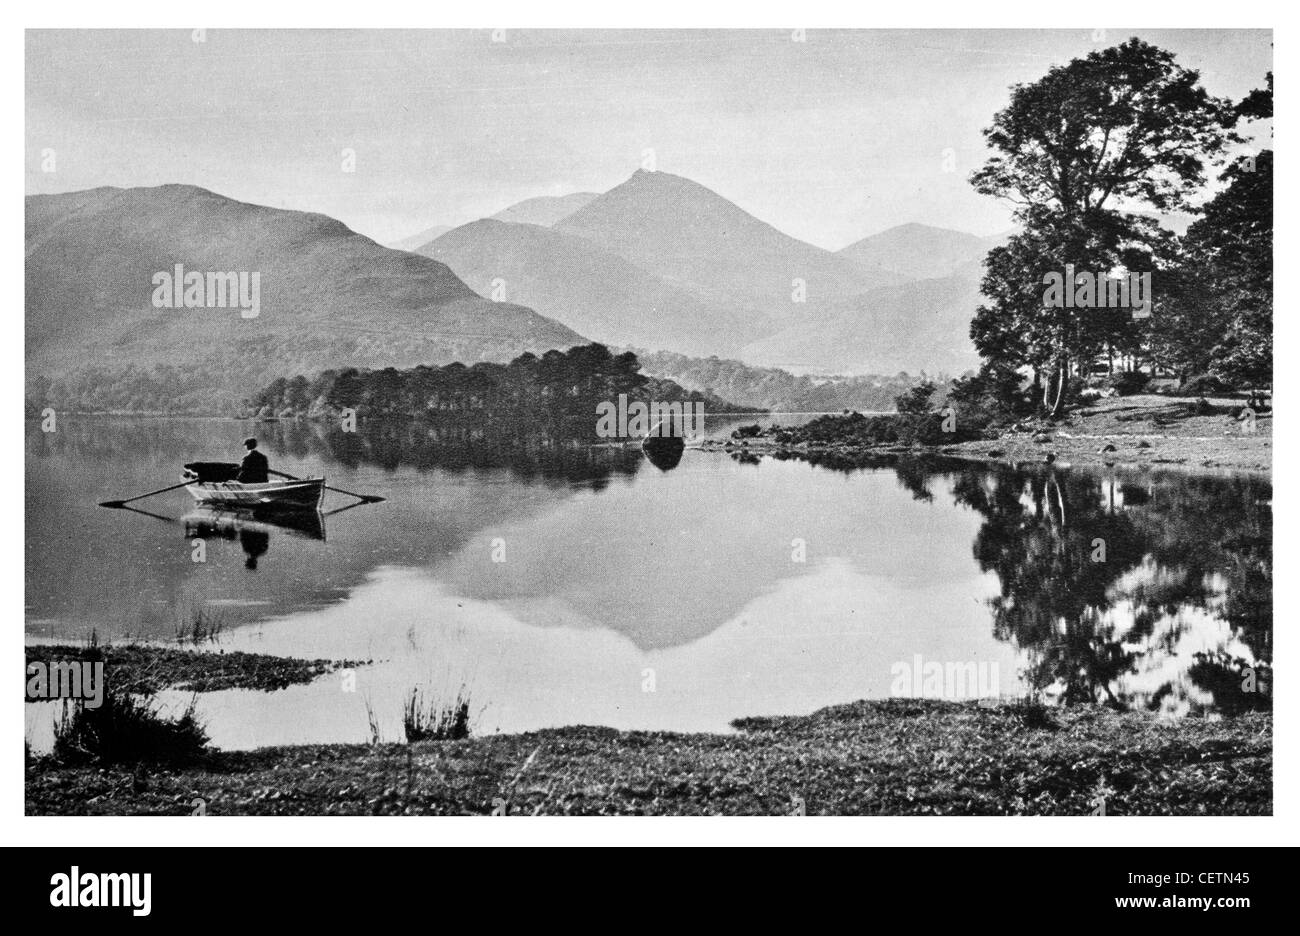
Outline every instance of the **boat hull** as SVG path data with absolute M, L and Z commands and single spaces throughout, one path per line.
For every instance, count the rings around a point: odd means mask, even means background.
M 292 510 L 319 510 L 324 496 L 324 478 L 249 484 L 233 481 L 196 483 L 187 485 L 186 489 L 200 505 L 261 511 Z
M 685 440 L 677 436 L 666 436 L 656 437 L 652 436 L 644 439 L 642 443 L 642 451 L 649 461 L 662 471 L 669 471 L 676 467 L 681 461 L 685 447 Z

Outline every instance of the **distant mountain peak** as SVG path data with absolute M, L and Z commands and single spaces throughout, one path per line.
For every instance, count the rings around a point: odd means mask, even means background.
M 748 308 L 760 313 L 748 331 L 752 333 L 815 318 L 818 305 L 832 298 L 854 295 L 898 280 L 894 275 L 881 276 L 849 260 L 785 234 L 699 182 L 673 173 L 638 169 L 624 181 L 555 225 L 555 231 L 585 238 L 601 250 L 615 254 L 657 276 L 699 295 L 710 305 Z
M 743 210 L 706 186 L 687 177 L 660 170 L 647 170 L 639 167 L 626 181 L 610 191 L 616 191 L 621 188 L 630 187 L 698 193 L 725 202 L 738 210 Z

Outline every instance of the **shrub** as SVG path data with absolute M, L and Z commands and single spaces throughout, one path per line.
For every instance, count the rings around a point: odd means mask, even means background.
M 1064 394 L 1065 406 L 1071 406 L 1076 405 L 1089 397 L 1096 398 L 1096 392 L 1085 395 L 1085 390 L 1091 389 L 1085 379 L 1074 375 L 1067 380 Z
M 1128 396 L 1141 393 L 1146 387 L 1149 380 L 1148 376 L 1138 371 L 1128 371 L 1112 375 L 1107 380 L 1107 385 L 1115 390 L 1117 396 Z
M 930 412 L 931 398 L 938 388 L 932 381 L 924 381 L 895 398 L 895 405 L 898 413 L 908 415 L 918 415 Z
M 1012 709 L 1020 719 L 1024 727 L 1028 729 L 1042 729 L 1053 730 L 1059 727 L 1049 707 L 1037 695 L 1019 697 Z
M 944 432 L 945 415 L 941 413 L 907 414 L 866 416 L 857 412 L 847 416 L 831 415 L 818 417 L 803 425 L 785 431 L 789 439 L 803 443 L 858 447 L 904 445 L 944 445 L 981 437 L 983 426 L 964 419 L 961 411 L 955 408 L 956 416 L 954 431 Z
M 181 766 L 201 761 L 207 753 L 208 737 L 205 728 L 195 715 L 196 695 L 179 718 L 170 718 L 157 713 L 152 694 L 130 692 L 120 688 L 108 688 L 99 708 L 89 708 L 81 701 L 65 706 L 62 717 L 56 725 L 53 753 L 58 759 L 70 761 L 93 761 L 105 764 L 148 763 Z
M 1217 377 L 1206 374 L 1202 374 L 1191 377 L 1180 386 L 1177 391 L 1179 395 L 1203 397 L 1209 395 L 1221 395 L 1233 392 L 1234 388 Z
M 1022 388 L 1020 376 L 1013 371 L 992 368 L 986 365 L 977 373 L 953 381 L 947 397 L 958 413 L 959 428 L 978 429 L 991 428 L 1008 425 L 1033 412 L 1034 403 Z

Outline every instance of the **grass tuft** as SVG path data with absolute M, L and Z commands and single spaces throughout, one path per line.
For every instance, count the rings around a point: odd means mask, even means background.
M 403 725 L 407 742 L 435 740 L 458 740 L 470 737 L 470 701 L 467 687 L 462 685 L 452 701 L 431 697 L 420 687 L 413 688 L 407 698 L 404 708 Z
M 215 643 L 225 628 L 225 614 L 219 610 L 210 608 L 204 605 L 197 605 L 178 612 L 174 630 L 176 642 L 181 645 L 188 643 L 196 646 L 205 643 Z

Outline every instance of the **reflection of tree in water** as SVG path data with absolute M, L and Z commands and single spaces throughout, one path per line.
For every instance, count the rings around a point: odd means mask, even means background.
M 1221 479 L 1164 473 L 1147 476 L 1139 482 L 1081 472 L 1041 471 L 1029 474 L 1002 468 L 959 473 L 954 486 L 955 499 L 986 517 L 972 549 L 982 569 L 997 574 L 1002 594 L 991 601 L 996 635 L 1025 649 L 1031 661 L 1026 676 L 1031 686 L 1068 702 L 1095 701 L 1174 712 L 1230 711 L 1271 705 L 1271 491 L 1268 482 L 1250 478 Z M 1260 691 L 1241 691 L 1246 666 L 1254 667 Z M 1223 631 L 1208 653 L 1183 647 Z
M 632 476 L 642 464 L 639 451 L 630 448 L 593 446 L 594 417 L 591 426 L 522 424 L 507 421 L 451 420 L 435 422 L 407 420 L 370 420 L 362 431 L 345 432 L 333 423 L 289 422 L 278 424 L 274 444 L 278 450 L 300 459 L 325 459 L 351 467 L 374 463 L 390 471 L 405 466 L 422 470 L 436 469 L 453 473 L 504 469 L 521 481 L 587 483 L 599 491 L 614 475 Z
M 804 452 L 776 452 L 771 455 L 775 460 L 796 460 L 846 474 L 890 468 L 894 471 L 901 485 L 912 494 L 915 500 L 928 502 L 934 500 L 929 486 L 939 464 L 936 460 L 922 457 L 892 454 L 825 451 Z M 743 462 L 759 463 L 760 459 L 748 453 L 733 453 L 733 457 Z
M 952 485 L 956 503 L 977 511 L 985 520 L 971 548 L 982 570 L 997 574 L 1001 594 L 991 601 L 995 636 L 1025 650 L 1029 663 L 1025 678 L 1033 688 L 1066 703 L 1090 701 L 1176 713 L 1231 712 L 1271 707 L 1272 616 L 1271 483 L 1264 478 L 1197 476 L 1176 472 L 1103 476 L 1092 472 L 986 465 L 941 458 L 820 452 L 779 455 L 847 473 L 890 468 L 916 501 L 933 501 L 932 484 L 939 478 Z M 1243 691 L 1243 682 L 1253 672 L 1258 691 Z
M 453 472 L 504 470 L 523 482 L 589 484 L 599 490 L 614 476 L 632 476 L 644 465 L 639 448 L 596 444 L 594 412 L 589 419 L 559 418 L 544 422 L 448 416 L 421 420 L 399 419 L 370 419 L 357 426 L 356 432 L 344 432 L 336 420 L 286 420 L 236 424 L 229 442 L 214 441 L 205 423 L 197 421 L 94 418 L 61 420 L 58 433 L 43 433 L 35 423 L 25 433 L 28 460 L 57 455 L 82 457 L 103 461 L 153 459 L 168 478 L 187 460 L 229 460 L 243 451 L 238 439 L 254 434 L 273 460 L 286 456 L 320 464 L 328 472 L 330 464 L 351 466 L 376 465 L 392 471 L 404 466 Z M 182 453 L 174 458 L 163 453 Z

